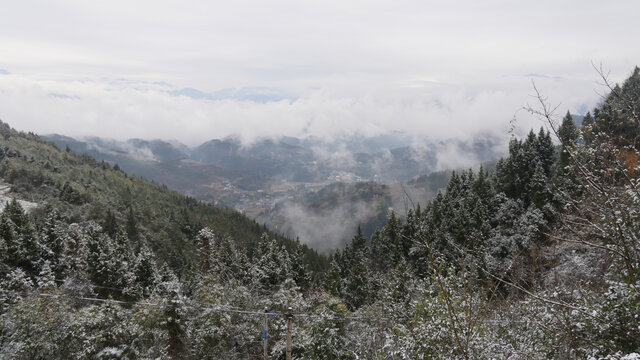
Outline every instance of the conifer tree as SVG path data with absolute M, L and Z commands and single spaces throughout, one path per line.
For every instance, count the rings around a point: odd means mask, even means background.
M 145 245 L 143 245 L 134 260 L 131 271 L 135 278 L 137 287 L 139 287 L 138 297 L 149 297 L 160 280 L 159 278 L 158 269 L 155 259 L 151 250 Z
M 594 110 L 594 115 L 595 121 L 592 127 L 593 134 L 605 134 L 611 138 L 616 145 L 631 146 L 638 149 L 640 142 L 640 106 L 637 100 L 640 96 L 640 68 L 635 67 L 634 71 L 625 81 L 622 85 L 609 86 L 611 91 L 603 103 L 598 109 Z
M 254 279 L 263 291 L 268 292 L 275 290 L 277 285 L 279 285 L 287 279 L 292 278 L 290 257 L 285 247 L 278 245 L 275 239 L 270 239 L 266 233 L 260 238 L 258 259 L 254 261 L 255 265 L 254 270 Z
M 196 257 L 196 261 L 198 264 L 198 269 L 202 275 L 209 273 L 212 267 L 211 260 L 214 252 L 214 248 L 216 244 L 217 238 L 214 232 L 209 228 L 202 228 L 199 232 L 195 239 Z
M 139 237 L 138 222 L 132 207 L 129 207 L 126 220 L 125 227 L 125 231 L 129 240 L 133 242 L 138 249 L 139 245 L 140 238 Z
M 370 253 L 371 269 L 377 272 L 381 272 L 385 270 L 386 257 L 387 255 L 385 251 L 386 249 L 384 242 L 384 238 L 380 230 L 377 229 L 372 235 L 370 240 L 371 246 Z M 346 278 L 345 269 L 341 266 L 343 278 Z
M 64 232 L 63 230 L 66 226 L 60 221 L 58 212 L 54 210 L 47 215 L 40 237 L 40 261 L 47 261 L 50 265 L 58 277 L 62 275 L 63 268 L 61 263 L 64 249 Z
M 365 260 L 363 253 L 360 250 L 359 252 L 355 252 L 352 263 L 349 276 L 346 280 L 344 291 L 345 301 L 352 309 L 356 309 L 365 304 L 369 300 L 368 298 L 369 292 L 368 291 L 369 285 Z
M 0 216 L 0 237 L 4 240 L 2 245 L 5 249 L 4 260 L 7 265 L 11 268 L 20 267 L 30 274 L 37 275 L 37 265 L 39 258 L 39 240 L 27 214 L 17 200 L 12 199 L 5 207 Z
M 212 251 L 211 260 L 212 272 L 217 274 L 223 282 L 228 282 L 234 279 L 246 284 L 250 279 L 250 267 L 249 262 L 245 254 L 239 249 L 235 245 L 232 239 L 228 236 L 223 236 L 216 241 L 215 247 Z
M 118 223 L 114 213 L 109 209 L 107 209 L 104 219 L 102 224 L 103 232 L 110 236 L 111 238 L 115 238 L 115 237 L 118 233 L 120 231 Z
M 531 199 L 531 203 L 537 207 L 537 208 L 542 209 L 551 199 L 552 194 L 548 187 L 549 180 L 545 173 L 542 163 L 540 161 L 536 161 L 534 165 L 534 171 L 528 185 L 527 190 L 530 193 L 529 198 Z
M 64 281 L 62 287 L 78 295 L 94 295 L 93 289 L 90 283 L 90 277 L 89 272 L 90 268 L 89 263 L 94 257 L 90 258 L 89 239 L 88 233 L 99 234 L 101 228 L 96 223 L 90 222 L 84 228 L 77 224 L 71 224 L 61 235 L 63 243 L 63 250 L 60 262 L 60 268 Z
M 536 147 L 537 153 L 545 174 L 548 176 L 550 176 L 555 159 L 555 151 L 549 130 L 545 132 L 541 126 L 536 141 Z
M 54 273 L 48 261 L 45 261 L 40 272 L 38 276 L 37 282 L 38 288 L 43 289 L 49 288 L 50 289 L 56 288 L 56 281 Z
M 357 232 L 355 236 L 353 238 L 351 242 L 352 246 L 351 247 L 353 251 L 364 251 L 366 247 L 366 240 L 363 235 L 360 223 L 357 228 Z
M 185 305 L 185 298 L 182 293 L 181 286 L 177 278 L 164 283 L 163 286 L 167 299 L 164 305 L 164 317 L 163 326 L 168 336 L 167 352 L 171 359 L 180 359 L 184 358 L 186 345 L 185 342 L 185 318 L 186 312 Z
M 406 307 L 409 304 L 414 280 L 413 275 L 409 269 L 406 262 L 402 260 L 391 269 L 386 275 L 386 277 L 382 287 L 379 292 L 380 297 L 385 305 L 390 306 L 398 305 L 402 307 Z
M 413 235 L 417 232 L 420 225 L 419 215 L 417 215 L 417 211 L 419 214 L 419 206 L 416 213 L 413 209 L 409 209 L 407 213 L 406 222 L 403 224 L 401 234 L 401 241 L 402 245 L 403 257 L 408 259 L 410 255 L 411 249 L 413 247 L 414 243 Z
M 303 290 L 307 290 L 311 284 L 310 271 L 307 264 L 304 260 L 304 255 L 301 247 L 298 242 L 297 245 L 293 250 L 290 255 L 291 267 L 291 271 L 293 279 L 298 286 Z
M 328 269 L 324 277 L 323 286 L 325 290 L 334 296 L 342 296 L 342 279 L 338 265 L 336 260 L 334 258 L 330 263 Z
M 593 134 L 594 118 L 591 114 L 591 112 L 587 112 L 583 118 L 582 125 L 582 132 L 584 139 L 584 140 L 587 145 L 591 143 L 593 140 Z
M 473 184 L 473 190 L 476 195 L 483 201 L 488 202 L 491 198 L 493 194 L 490 179 L 488 172 L 483 168 L 485 167 L 481 165 L 478 171 L 477 175 Z
M 563 119 L 558 131 L 559 140 L 562 142 L 562 149 L 560 157 L 560 164 L 562 170 L 569 164 L 569 151 L 575 146 L 578 139 L 580 133 L 573 120 L 571 115 L 568 111 Z
M 392 211 L 386 224 L 383 230 L 384 241 L 383 244 L 383 251 L 386 255 L 385 267 L 388 268 L 392 264 L 397 263 L 403 256 L 403 248 L 401 238 L 401 228 L 400 219 L 396 218 L 395 212 Z

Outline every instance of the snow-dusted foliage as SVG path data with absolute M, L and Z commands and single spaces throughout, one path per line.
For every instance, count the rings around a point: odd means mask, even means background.
M 75 185 L 68 182 L 52 183 L 61 201 L 27 214 L 16 201 L 9 203 L 0 214 L 0 359 L 257 359 L 266 351 L 271 359 L 285 359 L 287 331 L 291 327 L 293 359 L 640 359 L 640 118 L 640 69 L 623 86 L 615 88 L 593 115 L 585 116 L 583 130 L 578 129 L 568 113 L 557 127 L 541 97 L 542 115 L 562 144 L 554 148 L 550 131 L 543 130 L 509 142 L 509 155 L 497 163 L 495 171 L 460 171 L 453 173 L 445 190 L 426 204 L 410 209 L 404 217 L 392 212 L 385 226 L 366 239 L 359 229 L 351 242 L 318 265 L 308 261 L 310 252 L 300 244 L 268 233 L 244 243 L 186 212 L 199 204 L 186 198 L 182 213 L 168 212 L 169 226 L 154 230 L 141 227 L 131 202 L 117 212 L 91 205 L 89 196 L 77 190 L 91 181 Z M 155 216 L 152 210 L 138 209 L 140 218 Z M 132 197 L 129 187 L 114 196 Z M 77 216 L 82 210 L 92 213 L 90 219 Z M 10 167 L 0 159 L 0 172 Z M 63 153 L 62 157 L 72 163 L 73 158 Z

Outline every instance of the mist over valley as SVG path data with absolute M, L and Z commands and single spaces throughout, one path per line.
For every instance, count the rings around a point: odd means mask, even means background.
M 134 139 L 123 141 L 93 137 L 73 138 L 61 135 L 48 135 L 43 137 L 79 154 L 86 154 L 120 168 L 129 173 L 149 179 L 197 199 L 240 211 L 273 229 L 322 251 L 331 251 L 344 245 L 355 233 L 358 223 L 362 226 L 365 235 L 370 236 L 377 228 L 381 228 L 392 210 L 404 217 L 411 201 L 424 203 L 446 184 L 447 176 L 416 186 L 419 176 L 465 168 L 493 161 L 503 155 L 506 148 L 504 137 L 488 136 L 468 142 L 453 140 L 442 142 L 411 144 L 411 138 L 400 133 L 364 138 L 360 136 L 328 142 L 324 139 L 283 137 L 272 139 L 260 139 L 245 145 L 236 137 L 210 140 L 197 146 L 189 146 L 176 141 Z

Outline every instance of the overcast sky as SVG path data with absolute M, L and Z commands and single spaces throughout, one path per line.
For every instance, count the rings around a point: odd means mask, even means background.
M 368 136 L 397 130 L 437 140 L 452 138 L 463 139 L 490 132 L 507 133 L 515 114 L 519 131 L 541 125 L 517 110 L 531 101 L 531 79 L 563 110 L 581 113 L 597 104 L 600 85 L 590 62 L 602 63 L 615 81 L 622 81 L 640 61 L 640 49 L 638 45 L 640 1 L 405 1 L 303 0 L 281 1 L 20 1 L 5 1 L 0 26 L 0 119 L 21 130 L 74 136 L 91 135 L 123 139 L 132 137 L 174 139 L 191 144 L 236 133 L 247 139 L 277 135 L 334 137 L 357 134 Z

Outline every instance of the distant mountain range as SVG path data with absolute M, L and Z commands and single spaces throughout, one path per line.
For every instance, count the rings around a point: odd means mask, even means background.
M 184 96 L 195 99 L 218 100 L 223 100 L 227 99 L 243 101 L 249 101 L 261 103 L 265 103 L 269 102 L 287 100 L 291 101 L 296 100 L 296 97 L 274 88 L 262 87 L 243 87 L 238 89 L 234 88 L 224 89 L 210 93 L 192 88 L 185 88 L 168 91 L 169 94 L 173 96 Z
M 398 208 L 407 189 L 417 197 L 416 201 L 425 202 L 448 177 L 448 172 L 428 179 L 438 179 L 425 185 L 421 179 L 437 170 L 463 168 L 496 159 L 503 154 L 500 140 L 492 137 L 477 139 L 470 143 L 450 141 L 414 146 L 390 147 L 410 143 L 410 139 L 400 133 L 370 138 L 355 138 L 333 141 L 311 138 L 302 139 L 287 137 L 260 140 L 248 145 L 233 137 L 211 140 L 194 147 L 173 141 L 133 139 L 118 141 L 94 137 L 76 139 L 60 135 L 43 136 L 48 140 L 79 154 L 85 154 L 119 167 L 126 172 L 151 180 L 198 199 L 238 210 L 290 236 L 303 236 L 306 242 L 317 242 L 295 213 L 306 212 L 319 221 L 343 217 L 345 226 L 349 224 L 350 228 L 334 227 L 335 238 L 346 241 L 355 230 L 352 224 L 362 223 L 367 235 L 385 221 L 390 208 Z M 410 182 L 405 190 L 398 188 L 398 184 Z M 365 185 L 345 186 L 352 183 Z M 343 244 L 330 244 L 338 247 Z
M 286 137 L 275 139 L 262 139 L 246 146 L 238 138 L 213 139 L 192 148 L 178 142 L 135 139 L 120 141 L 91 137 L 76 139 L 60 135 L 50 135 L 44 137 L 62 147 L 68 147 L 76 153 L 85 153 L 98 159 L 117 164 L 126 171 L 158 181 L 172 187 L 180 188 L 181 181 L 173 177 L 188 178 L 192 184 L 210 183 L 218 178 L 223 178 L 241 189 L 253 190 L 264 187 L 271 182 L 280 180 L 303 183 L 373 181 L 386 184 L 408 180 L 415 176 L 439 170 L 472 164 L 495 159 L 503 153 L 502 143 L 498 138 L 488 137 L 474 140 L 470 143 L 454 140 L 416 146 L 410 145 L 391 147 L 403 143 L 408 144 L 410 140 L 400 135 L 379 137 L 368 139 L 356 138 L 331 142 L 313 138 L 301 139 Z M 179 169 L 182 174 L 166 174 Z M 206 195 L 194 189 L 196 196 Z M 202 178 L 206 174 L 209 178 Z

